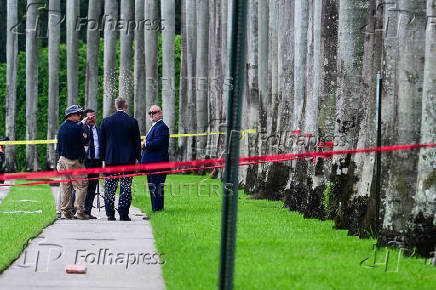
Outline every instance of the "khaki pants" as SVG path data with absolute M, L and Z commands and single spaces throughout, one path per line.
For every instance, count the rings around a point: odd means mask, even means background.
M 76 190 L 76 195 L 75 204 L 76 212 L 80 214 L 85 212 L 84 206 L 84 202 L 87 192 L 88 180 L 84 180 L 82 181 L 74 181 L 64 182 L 60 183 L 60 187 L 61 213 L 72 213 L 72 189 Z M 63 156 L 61 156 L 58 162 L 57 167 L 58 171 L 63 170 L 80 169 L 85 168 L 84 164 L 77 160 L 71 160 Z M 87 174 L 83 175 L 75 175 L 77 176 L 65 175 L 61 176 L 62 179 L 80 179 L 87 178 Z

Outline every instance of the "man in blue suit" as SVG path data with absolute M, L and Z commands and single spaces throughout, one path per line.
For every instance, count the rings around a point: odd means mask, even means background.
M 102 162 L 100 158 L 100 143 L 101 135 L 100 128 L 96 126 L 96 114 L 94 110 L 90 109 L 86 109 L 84 113 L 86 120 L 86 124 L 84 127 L 85 132 L 88 136 L 90 140 L 90 144 L 85 149 L 86 153 L 85 166 L 87 168 L 97 168 L 102 167 Z M 84 204 L 85 208 L 85 212 L 90 216 L 90 219 L 97 219 L 91 213 L 95 196 L 96 188 L 99 181 L 98 179 L 93 179 L 94 178 L 98 178 L 100 174 L 88 174 L 88 178 L 92 180 L 88 180 L 88 189 Z
M 101 139 L 100 128 L 96 126 L 96 115 L 94 110 L 89 108 L 84 111 L 85 118 L 82 120 L 84 132 L 87 134 L 89 141 L 89 145 L 85 146 L 85 168 L 98 168 L 102 167 L 102 162 L 100 158 L 100 141 Z M 99 177 L 99 174 L 88 174 L 88 185 L 86 197 L 84 202 L 85 212 L 91 219 L 97 219 L 91 213 L 95 196 L 96 187 L 99 181 L 98 179 L 93 179 Z M 73 205 L 75 201 L 75 191 L 73 191 Z M 75 209 L 73 206 L 73 213 L 75 213 Z
M 169 147 L 169 129 L 162 119 L 162 112 L 160 107 L 156 105 L 153 105 L 148 113 L 152 122 L 152 126 L 147 134 L 146 139 L 142 144 L 143 153 L 142 158 L 142 163 L 144 164 L 148 163 L 167 162 L 169 161 L 168 149 Z M 155 212 L 160 211 L 164 209 L 164 185 L 166 177 L 166 174 L 149 174 L 147 177 L 150 194 L 151 195 L 152 211 Z M 157 171 L 163 171 L 162 169 Z
M 118 97 L 115 101 L 115 106 L 116 112 L 112 115 L 102 120 L 101 127 L 100 156 L 107 166 L 128 165 L 132 165 L 141 159 L 141 145 L 140 134 L 137 120 L 129 116 L 126 112 L 128 105 L 125 99 Z M 120 195 L 118 209 L 119 216 L 121 221 L 130 221 L 129 214 L 129 210 L 131 203 L 131 191 L 132 177 L 125 177 L 123 178 L 115 178 L 105 179 L 104 187 L 105 201 L 105 209 L 108 220 L 115 220 L 114 202 L 116 190 L 118 186 L 118 182 L 120 179 Z M 120 172 L 115 174 L 107 174 L 106 176 L 120 175 Z M 121 174 L 129 174 L 125 172 Z

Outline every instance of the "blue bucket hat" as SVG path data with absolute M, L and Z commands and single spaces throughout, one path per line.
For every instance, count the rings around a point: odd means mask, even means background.
M 69 115 L 73 114 L 78 113 L 83 113 L 83 109 L 77 105 L 72 105 L 68 107 L 67 107 L 65 111 L 65 120 Z

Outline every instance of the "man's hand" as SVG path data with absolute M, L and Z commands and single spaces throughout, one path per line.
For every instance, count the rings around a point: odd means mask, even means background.
M 83 133 L 83 136 L 86 141 L 87 138 L 87 134 L 85 133 Z M 84 145 L 86 146 L 90 146 L 90 140 L 88 140 L 88 142 Z
M 82 125 L 86 124 L 86 120 L 87 121 L 89 117 L 86 117 L 84 118 L 79 122 L 83 124 Z
M 141 143 L 141 148 L 143 151 L 146 147 L 146 142 L 144 139 Z

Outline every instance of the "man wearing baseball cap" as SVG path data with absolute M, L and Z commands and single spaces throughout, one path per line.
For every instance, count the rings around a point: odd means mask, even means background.
M 85 152 L 84 145 L 88 145 L 89 141 L 83 127 L 83 123 L 80 122 L 83 112 L 82 108 L 76 105 L 73 105 L 66 108 L 65 113 L 65 122 L 62 123 L 58 131 L 58 143 L 57 145 L 58 153 L 60 157 L 57 166 L 59 171 L 85 168 L 84 164 Z M 60 183 L 61 207 L 61 219 L 72 219 L 72 190 L 76 190 L 76 197 L 75 202 L 76 214 L 73 218 L 84 219 L 89 219 L 89 216 L 85 213 L 84 202 L 87 192 L 88 180 L 76 180 L 74 181 L 64 182 Z M 62 176 L 62 179 L 87 179 L 87 174 L 74 176 L 68 175 Z

